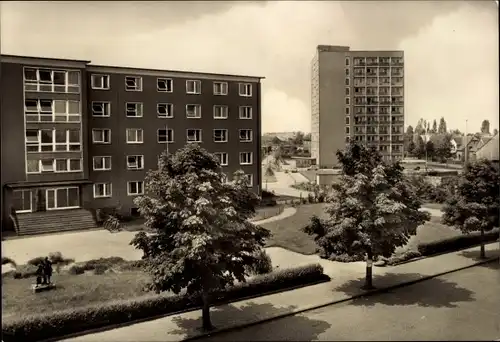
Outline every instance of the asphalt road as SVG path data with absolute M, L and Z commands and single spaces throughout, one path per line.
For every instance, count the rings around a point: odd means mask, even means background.
M 500 264 L 496 262 L 453 273 L 385 293 L 324 308 L 231 332 L 219 334 L 201 340 L 206 341 L 241 341 L 245 340 L 264 341 L 278 340 L 282 341 L 299 340 L 307 341 L 318 340 L 381 340 L 385 341 L 400 340 L 483 340 L 493 341 L 500 339 Z

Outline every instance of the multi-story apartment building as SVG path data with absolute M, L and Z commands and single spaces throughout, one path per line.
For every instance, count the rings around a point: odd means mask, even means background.
M 45 223 L 53 229 L 78 228 L 78 221 L 86 222 L 89 210 L 110 207 L 120 207 L 124 214 L 137 214 L 133 199 L 144 192 L 144 179 L 148 170 L 157 168 L 158 154 L 165 150 L 174 152 L 188 143 L 197 143 L 220 158 L 222 171 L 230 181 L 233 172 L 242 169 L 248 176 L 253 190 L 259 193 L 261 184 L 260 121 L 260 77 L 143 69 L 92 65 L 89 61 L 69 60 L 2 55 L 0 79 L 1 93 L 1 142 L 2 226 L 13 226 L 22 232 L 36 232 L 36 227 Z
M 311 110 L 311 153 L 320 167 L 328 168 L 337 166 L 336 151 L 344 148 L 346 143 L 351 139 L 370 146 L 374 146 L 382 153 L 384 160 L 401 159 L 403 155 L 404 109 L 404 51 L 351 51 L 349 47 L 319 45 L 312 61 Z

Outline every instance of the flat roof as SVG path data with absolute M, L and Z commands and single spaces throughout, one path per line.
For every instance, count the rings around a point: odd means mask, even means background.
M 50 66 L 52 63 L 54 67 L 61 67 L 65 65 L 69 67 L 84 67 L 92 71 L 98 72 L 103 71 L 111 73 L 119 73 L 159 75 L 172 76 L 177 75 L 186 77 L 203 75 L 207 78 L 211 77 L 223 79 L 229 78 L 230 79 L 250 80 L 258 82 L 266 77 L 260 76 L 240 75 L 232 74 L 216 73 L 197 71 L 173 70 L 164 69 L 144 68 L 125 66 L 101 65 L 93 64 L 88 60 L 69 59 L 59 58 L 14 55 L 2 54 L 1 56 L 2 62 L 7 62 L 14 63 L 18 62 L 36 65 L 43 65 Z

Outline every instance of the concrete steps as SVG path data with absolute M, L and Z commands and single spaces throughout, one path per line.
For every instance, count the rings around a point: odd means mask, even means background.
M 64 210 L 40 212 L 20 214 L 17 216 L 19 224 L 17 235 L 29 235 L 53 233 L 66 231 L 81 230 L 97 228 L 96 224 L 91 213 L 84 209 L 72 209 L 68 210 Z

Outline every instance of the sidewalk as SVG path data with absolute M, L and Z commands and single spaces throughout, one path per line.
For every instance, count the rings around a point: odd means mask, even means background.
M 364 269 L 360 267 L 343 267 L 341 272 L 337 272 L 333 267 L 324 269 L 332 278 L 330 282 L 299 289 L 237 302 L 212 308 L 212 322 L 218 328 L 223 330 L 252 324 L 278 317 L 295 313 L 345 300 L 363 293 L 359 288 L 363 283 Z M 114 329 L 64 340 L 65 341 L 108 341 L 177 341 L 203 335 L 199 329 L 201 325 L 201 310 L 161 318 Z M 437 275 L 477 264 L 475 258 L 479 253 L 479 246 L 466 250 L 424 259 L 392 267 L 374 268 L 374 285 L 381 289 L 411 282 L 428 277 Z M 500 257 L 499 242 L 486 245 L 487 254 L 489 258 Z

